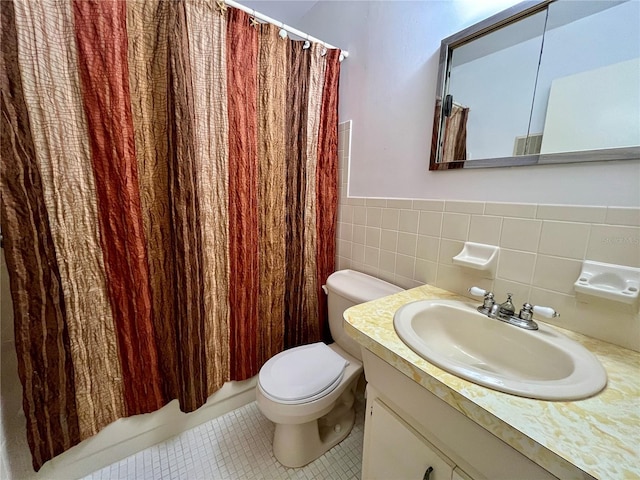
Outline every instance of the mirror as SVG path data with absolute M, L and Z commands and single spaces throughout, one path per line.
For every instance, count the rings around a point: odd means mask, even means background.
M 632 0 L 600 0 L 585 2 L 566 0 L 547 0 L 540 2 L 524 2 L 442 41 L 440 56 L 440 71 L 436 99 L 430 170 L 632 159 L 640 159 L 640 2 Z

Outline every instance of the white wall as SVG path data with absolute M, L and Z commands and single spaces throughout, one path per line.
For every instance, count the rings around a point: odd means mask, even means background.
M 377 1 L 373 2 L 321 1 L 295 26 L 313 35 L 349 51 L 351 56 L 342 64 L 340 99 L 340 120 L 353 120 L 353 138 L 349 187 L 350 196 L 400 198 L 461 200 L 547 204 L 614 206 L 640 206 L 640 161 L 590 163 L 546 166 L 429 172 L 428 168 L 440 40 L 516 2 L 496 2 L 484 11 L 479 11 L 478 2 L 467 0 L 442 1 Z

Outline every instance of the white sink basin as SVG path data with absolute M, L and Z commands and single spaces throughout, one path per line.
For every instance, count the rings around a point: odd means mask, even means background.
M 423 300 L 407 304 L 397 310 L 394 319 L 394 326 L 399 337 L 416 353 L 431 363 L 451 373 L 475 383 L 500 391 L 530 398 L 549 400 L 575 400 L 592 396 L 604 388 L 607 382 L 606 372 L 596 357 L 581 345 L 551 328 L 541 324 L 538 331 L 529 331 L 488 317 L 478 312 L 472 304 L 451 300 Z

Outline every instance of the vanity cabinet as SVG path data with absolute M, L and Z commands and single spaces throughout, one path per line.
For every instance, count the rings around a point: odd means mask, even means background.
M 466 473 L 462 471 L 457 467 L 453 470 L 452 480 L 473 480 Z
M 367 418 L 366 449 L 369 460 L 363 467 L 363 478 L 373 480 L 387 480 L 391 478 L 412 479 L 451 480 L 455 465 L 415 430 L 377 398 L 367 408 Z
M 516 478 L 525 478 L 529 480 L 549 480 L 557 478 L 426 389 L 368 350 L 363 349 L 364 368 L 368 384 L 363 457 L 363 479 L 423 479 L 426 468 L 433 465 L 431 480 L 461 479 L 466 480 L 512 480 Z M 562 478 L 590 478 L 582 472 L 574 470 L 563 473 Z

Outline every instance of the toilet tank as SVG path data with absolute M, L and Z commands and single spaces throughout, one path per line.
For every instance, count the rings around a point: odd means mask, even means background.
M 344 320 L 343 313 L 349 307 L 403 291 L 403 289 L 379 279 L 353 270 L 341 270 L 329 275 L 326 284 L 326 290 L 328 297 L 328 318 L 330 330 L 333 338 L 338 346 L 357 359 L 362 360 L 360 345 L 345 333 L 343 325 Z

